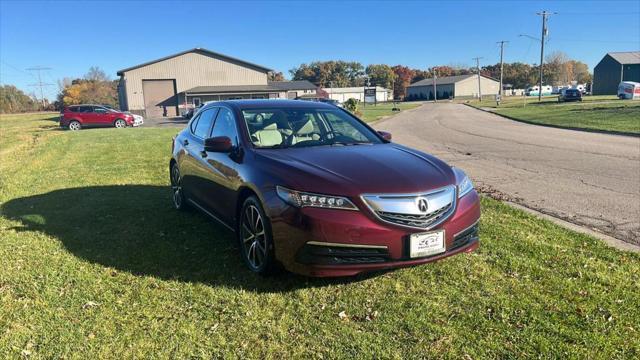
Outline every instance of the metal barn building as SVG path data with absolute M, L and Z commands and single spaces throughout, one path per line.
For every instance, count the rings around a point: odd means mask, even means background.
M 640 51 L 635 51 L 631 52 L 613 52 L 607 53 L 599 63 L 594 67 L 593 82 L 593 87 L 592 91 L 594 95 L 612 95 L 617 93 L 619 83 L 623 81 L 629 81 L 640 82 Z
M 303 92 L 315 91 L 316 87 L 307 81 L 295 82 L 268 82 L 268 75 L 272 70 L 268 68 L 202 48 L 195 48 L 189 50 L 121 70 L 117 72 L 119 77 L 118 94 L 121 109 L 149 117 L 176 116 L 184 111 L 207 101 L 246 98 L 287 98 Z
M 328 98 L 339 101 L 339 102 L 343 103 L 351 98 L 353 98 L 361 102 L 365 101 L 364 87 L 353 87 L 331 88 L 323 88 L 322 90 L 326 93 Z M 393 100 L 393 94 L 392 90 L 388 89 L 378 86 L 376 86 L 376 102 L 385 102 Z
M 478 74 L 463 75 L 436 78 L 435 86 L 437 93 L 437 98 L 440 99 L 467 97 L 471 98 L 478 96 Z M 406 99 L 411 100 L 428 99 L 432 99 L 434 94 L 433 87 L 434 80 L 431 78 L 418 81 L 408 86 L 406 94 Z M 499 91 L 499 82 L 489 77 L 481 76 L 481 92 L 483 96 L 488 95 L 496 95 Z

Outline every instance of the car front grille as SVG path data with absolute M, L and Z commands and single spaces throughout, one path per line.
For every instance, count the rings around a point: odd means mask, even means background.
M 366 194 L 361 197 L 376 217 L 385 222 L 407 227 L 423 229 L 430 229 L 445 221 L 455 210 L 457 194 L 455 186 L 449 186 L 423 193 L 415 194 Z M 421 201 L 424 201 L 426 205 L 421 208 Z
M 446 215 L 448 214 L 454 204 L 450 202 L 450 204 L 427 215 L 417 215 L 393 213 L 391 212 L 376 211 L 376 213 L 382 220 L 393 223 L 406 226 L 423 228 L 427 228 L 436 223 Z

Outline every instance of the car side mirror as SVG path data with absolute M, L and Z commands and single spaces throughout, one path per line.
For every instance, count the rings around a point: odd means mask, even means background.
M 226 136 L 220 136 L 216 137 L 213 137 L 205 139 L 204 144 L 204 150 L 207 152 L 213 152 L 226 153 L 231 152 L 233 146 L 230 138 Z
M 392 134 L 388 132 L 384 131 L 378 131 L 378 134 L 384 139 L 387 141 L 391 141 L 392 139 Z

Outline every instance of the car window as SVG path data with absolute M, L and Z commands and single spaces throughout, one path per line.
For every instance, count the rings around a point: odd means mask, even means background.
M 235 122 L 235 118 L 230 110 L 226 108 L 221 108 L 217 116 L 212 132 L 211 137 L 226 136 L 230 138 L 233 145 L 237 145 L 237 131 Z
M 370 144 L 381 144 L 380 138 L 367 127 L 340 109 L 290 108 L 277 108 L 251 109 L 243 110 L 243 119 L 252 141 L 255 146 L 261 148 L 278 148 L 335 145 Z
M 94 112 L 103 114 L 108 112 L 108 110 L 104 108 L 100 107 L 94 107 Z
M 70 112 L 78 112 L 78 107 L 76 106 L 72 106 L 74 107 L 69 107 L 68 110 Z
M 195 126 L 194 135 L 202 139 L 207 138 L 214 120 L 216 114 L 218 109 L 216 108 L 211 108 L 203 111 L 199 114 L 199 118 Z
M 89 113 L 93 112 L 93 107 L 91 106 L 80 106 L 78 112 L 83 113 Z
M 343 121 L 340 117 L 338 117 L 336 112 L 323 111 L 322 113 L 324 117 L 327 121 L 335 133 L 341 134 L 356 140 L 360 142 L 367 142 L 368 139 L 363 133 L 358 125 L 362 125 L 358 123 L 352 123 Z

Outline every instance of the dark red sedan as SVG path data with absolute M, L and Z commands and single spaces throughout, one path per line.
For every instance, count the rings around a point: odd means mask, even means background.
M 345 110 L 318 102 L 280 100 L 242 100 L 210 103 L 198 111 L 185 129 L 174 138 L 172 158 L 169 164 L 174 206 L 178 209 L 195 208 L 215 219 L 235 233 L 242 257 L 249 269 L 257 273 L 267 273 L 279 264 L 293 272 L 314 276 L 344 276 L 372 270 L 416 265 L 475 250 L 479 246 L 478 223 L 480 216 L 479 197 L 465 173 L 428 154 L 391 142 L 391 134 L 376 131 Z
M 86 127 L 109 127 L 124 128 L 128 126 L 138 126 L 142 125 L 144 121 L 142 116 L 136 115 L 126 112 L 122 112 L 106 106 L 85 104 L 87 105 L 77 105 L 64 107 L 60 115 L 60 126 L 72 130 L 79 130 Z

